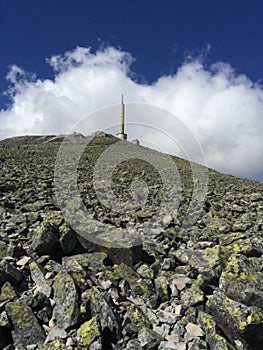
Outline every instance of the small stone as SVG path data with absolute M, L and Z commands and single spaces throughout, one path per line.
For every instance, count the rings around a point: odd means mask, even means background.
M 171 215 L 169 214 L 164 216 L 162 221 L 164 226 L 166 227 L 170 225 L 172 223 L 173 219 Z
M 37 344 L 30 344 L 32 345 L 27 345 L 26 348 L 26 350 L 36 350 L 37 348 Z
M 137 339 L 134 339 L 130 340 L 127 344 L 125 349 L 128 350 L 143 350 L 143 349 L 140 344 L 138 340 Z
M 179 316 L 180 314 L 181 316 L 182 310 L 182 305 L 175 305 L 174 303 L 173 307 L 174 313 Z
M 168 335 L 170 331 L 170 326 L 165 324 L 163 324 L 160 326 L 158 326 L 154 324 L 153 327 L 153 331 L 154 331 L 160 335 L 160 336 L 164 337 L 168 336 Z
M 199 338 L 195 338 L 194 340 L 188 343 L 188 350 L 205 350 L 207 349 L 207 345 L 206 341 L 203 341 L 205 340 Z
M 181 342 L 175 343 L 174 342 L 162 341 L 159 346 L 158 350 L 163 350 L 161 349 L 170 350 L 186 350 L 186 343 Z
M 152 280 L 154 277 L 154 272 L 147 264 L 143 264 L 137 269 L 137 273 L 141 275 L 143 278 L 147 278 Z
M 161 265 L 161 269 L 164 270 L 170 270 L 173 266 L 173 260 L 170 258 L 165 258 L 162 263 Z
M 48 272 L 47 274 L 46 272 L 45 278 L 46 280 L 54 278 L 54 273 L 52 272 Z
M 159 322 L 166 324 L 173 325 L 175 323 L 176 319 L 174 313 L 168 312 L 163 310 L 159 310 L 156 312 Z
M 10 327 L 10 323 L 6 312 L 4 310 L 0 315 L 0 327 Z
M 18 260 L 16 264 L 18 265 L 16 266 L 20 266 L 22 267 L 26 265 L 31 259 L 30 257 L 26 256 L 23 257 L 19 260 Z
M 176 285 L 176 288 L 180 291 L 184 289 L 185 289 L 186 285 L 191 281 L 191 279 L 187 277 L 179 277 L 174 279 L 173 278 L 172 283 Z
M 186 328 L 187 332 L 194 336 L 195 337 L 201 337 L 205 334 L 204 333 L 200 326 L 197 325 L 190 322 L 186 325 Z
M 59 338 L 60 339 L 65 339 L 67 337 L 67 333 L 62 329 L 58 327 L 51 329 L 46 338 L 45 343 L 46 344 L 54 340 Z
M 51 282 L 46 280 L 45 277 L 45 272 L 42 266 L 38 263 L 34 261 L 32 261 L 29 265 L 32 279 L 35 283 L 37 287 L 37 290 L 44 294 L 48 297 L 51 295 L 51 290 L 52 292 L 51 286 Z
M 150 329 L 145 327 L 138 333 L 138 339 L 140 343 L 140 345 L 144 348 L 151 349 L 155 349 L 161 341 L 161 336 L 157 333 Z
M 178 343 L 180 338 L 179 337 L 177 334 L 170 334 L 172 335 L 167 335 L 166 338 L 167 341 L 170 342 Z
M 157 294 L 161 299 L 163 302 L 168 300 L 169 298 L 169 291 L 168 286 L 169 284 L 167 278 L 163 276 L 159 276 L 154 280 L 155 288 Z
M 66 347 L 73 346 L 77 345 L 76 344 L 75 340 L 73 338 L 69 337 L 68 337 L 65 346 L 66 344 Z

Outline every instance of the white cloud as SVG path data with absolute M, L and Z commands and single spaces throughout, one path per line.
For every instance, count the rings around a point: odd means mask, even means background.
M 120 96 L 124 91 L 127 102 L 143 102 L 163 108 L 180 118 L 193 133 L 199 141 L 204 150 L 208 166 L 224 172 L 245 177 L 256 178 L 263 178 L 263 139 L 261 135 L 263 128 L 263 90 L 258 84 L 254 84 L 247 76 L 238 74 L 234 70 L 229 64 L 220 62 L 214 64 L 208 68 L 198 59 L 189 60 L 180 67 L 175 75 L 161 77 L 153 84 L 142 83 L 136 81 L 136 76 L 131 69 L 133 59 L 131 55 L 118 49 L 111 47 L 93 53 L 87 48 L 78 47 L 74 50 L 47 60 L 54 70 L 55 74 L 54 80 L 39 80 L 25 72 L 19 67 L 13 66 L 7 76 L 10 86 L 8 93 L 12 99 L 12 104 L 9 109 L 0 111 L 0 138 L 24 134 L 42 134 L 67 132 L 74 124 L 96 110 L 119 102 Z M 100 121 L 96 120 L 96 125 L 91 126 L 91 132 L 100 129 Z M 149 142 L 154 142 L 149 131 L 145 137 Z M 165 129 L 169 128 L 170 119 L 164 119 Z M 174 152 L 167 141 L 166 151 Z M 165 144 L 165 139 L 156 141 L 157 144 Z M 112 119 L 112 124 L 119 121 Z M 143 115 L 140 120 L 144 122 Z

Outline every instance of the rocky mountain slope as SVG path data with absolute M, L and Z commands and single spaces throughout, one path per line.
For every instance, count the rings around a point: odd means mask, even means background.
M 134 158 L 121 163 L 113 172 L 112 187 L 117 198 L 125 200 L 131 196 L 130 189 L 133 179 L 143 179 L 148 186 L 148 199 L 143 207 L 127 213 L 121 214 L 104 206 L 97 197 L 93 181 L 93 169 L 102 152 L 118 140 L 100 132 L 86 147 L 78 166 L 78 186 L 81 197 L 89 213 L 93 215 L 93 223 L 87 226 L 87 231 L 94 230 L 94 222 L 115 229 L 141 227 L 141 242 L 135 247 L 120 248 L 91 244 L 75 231 L 65 219 L 58 204 L 54 188 L 54 170 L 56 157 L 63 137 L 52 136 L 20 137 L 0 141 L 0 345 L 0 349 L 127 349 L 228 350 L 261 350 L 263 341 L 263 183 L 240 179 L 209 170 L 208 191 L 200 214 L 196 222 L 182 227 L 182 223 L 190 205 L 194 182 L 188 161 L 173 157 L 180 179 L 182 197 L 177 212 L 164 212 L 161 217 L 162 231 L 156 232 L 154 225 L 146 232 L 142 229 L 155 213 L 162 200 L 162 179 L 154 167 L 143 160 Z M 58 320 L 45 334 L 50 319 Z M 149 150 L 149 157 L 157 157 L 157 152 Z M 75 143 L 83 136 L 74 134 Z

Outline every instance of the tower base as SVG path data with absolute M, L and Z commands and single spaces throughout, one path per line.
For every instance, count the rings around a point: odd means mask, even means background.
M 127 140 L 127 134 L 123 133 L 119 133 L 115 136 L 118 138 L 122 140 Z

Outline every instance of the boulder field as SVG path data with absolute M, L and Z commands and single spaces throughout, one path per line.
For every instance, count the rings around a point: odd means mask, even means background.
M 192 175 L 190 163 L 177 157 L 172 157 L 180 178 L 180 198 L 176 211 L 171 211 L 166 207 L 156 221 L 147 225 L 155 214 L 163 200 L 161 177 L 153 166 L 139 157 L 144 147 L 131 145 L 138 148 L 138 158 L 129 159 L 117 166 L 112 173 L 112 190 L 117 199 L 125 201 L 131 197 L 132 180 L 141 178 L 148 187 L 147 199 L 140 208 L 121 213 L 101 203 L 94 188 L 93 170 L 102 152 L 118 141 L 114 137 L 100 133 L 88 143 L 78 163 L 78 191 L 91 219 L 80 223 L 88 235 L 96 234 L 101 238 L 100 243 L 85 238 L 66 218 L 58 203 L 54 186 L 54 173 L 56 157 L 63 138 L 54 136 L 20 137 L 0 141 L 0 350 L 73 349 L 152 350 L 156 349 L 201 350 L 262 350 L 263 339 L 263 183 L 238 178 L 207 169 L 207 191 L 198 217 L 187 225 L 183 225 L 186 214 L 190 217 L 189 211 L 195 180 Z M 121 230 L 126 233 L 125 239 L 136 230 L 140 236 L 135 243 L 119 247 L 114 235 Z M 75 213 L 76 218 L 81 216 L 81 210 L 76 201 L 65 194 L 65 202 Z M 170 183 L 171 190 L 165 199 L 171 204 L 176 200 L 173 189 L 179 183 Z M 158 152 L 147 149 L 150 159 L 158 159 Z M 103 165 L 100 179 L 96 179 L 103 193 Z M 71 186 L 66 174 L 64 183 L 67 188 Z M 56 321 L 53 326 L 49 326 L 50 320 Z M 75 146 L 80 135 L 75 135 Z

